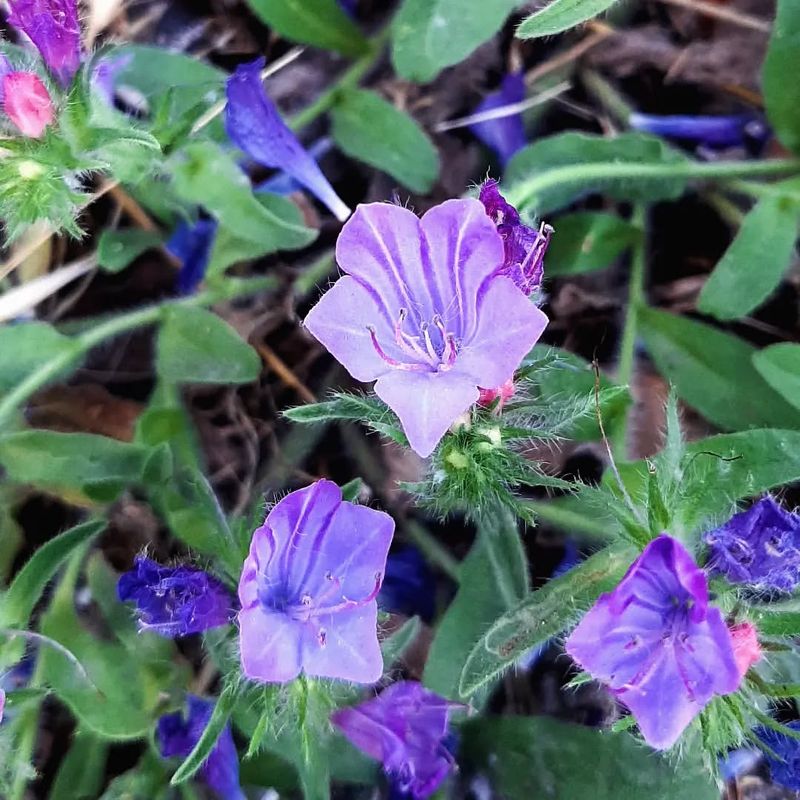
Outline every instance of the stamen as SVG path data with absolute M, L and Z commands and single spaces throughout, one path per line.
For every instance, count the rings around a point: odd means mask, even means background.
M 382 573 L 375 573 L 375 585 L 371 593 L 366 597 L 359 600 L 352 600 L 343 596 L 342 602 L 332 606 L 315 608 L 310 614 L 310 617 L 315 617 L 327 614 L 331 614 L 365 605 L 376 599 L 380 591 L 382 579 Z
M 423 334 L 428 355 L 435 363 L 439 361 L 440 357 L 433 345 L 429 331 L 429 326 L 424 322 L 421 328 Z
M 427 371 L 426 365 L 421 364 L 409 363 L 397 361 L 386 354 L 378 342 L 374 327 L 372 326 L 366 326 L 370 335 L 373 346 L 380 357 L 388 364 L 398 369 L 409 371 Z
M 440 369 L 444 371 L 449 370 L 455 362 L 457 354 L 457 349 L 454 334 L 447 334 L 445 346 L 442 357 L 443 361 Z

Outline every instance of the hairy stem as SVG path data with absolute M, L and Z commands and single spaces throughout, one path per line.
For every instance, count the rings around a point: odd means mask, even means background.
M 619 357 L 617 379 L 618 383 L 623 386 L 630 385 L 633 375 L 636 342 L 638 330 L 638 317 L 639 309 L 645 302 L 644 286 L 646 262 L 646 207 L 642 204 L 638 204 L 634 207 L 631 222 L 643 234 L 632 250 L 627 303 Z M 622 460 L 626 460 L 627 424 L 627 414 L 617 429 L 615 440 L 615 456 Z
M 563 165 L 547 169 L 513 185 L 507 191 L 507 200 L 517 207 L 525 207 L 541 193 L 555 186 L 562 187 L 572 185 L 586 186 L 599 185 L 608 180 L 644 180 L 652 182 L 672 178 L 730 180 L 749 177 L 761 177 L 800 173 L 800 159 L 787 158 L 744 162 L 737 161 L 661 163 L 629 163 L 612 161 L 586 164 L 580 163 Z

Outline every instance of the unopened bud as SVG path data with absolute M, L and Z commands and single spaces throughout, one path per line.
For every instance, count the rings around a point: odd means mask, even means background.
M 498 387 L 489 389 L 484 388 L 480 388 L 480 393 L 478 401 L 478 405 L 485 407 L 490 406 L 493 402 L 499 398 L 501 406 L 514 395 L 515 389 L 513 379 L 509 379 L 502 385 Z
M 17 166 L 19 176 L 24 180 L 34 180 L 42 176 L 45 170 L 44 166 L 38 162 L 30 159 L 26 159 L 19 162 Z
M 751 667 L 760 660 L 762 653 L 758 640 L 756 628 L 750 622 L 743 622 L 729 628 L 733 647 L 734 657 L 739 673 L 743 677 Z
M 40 138 L 48 126 L 53 122 L 55 115 L 53 104 L 47 89 L 42 81 L 36 74 L 29 72 L 9 72 L 3 78 L 3 109 L 9 118 L 25 137 Z

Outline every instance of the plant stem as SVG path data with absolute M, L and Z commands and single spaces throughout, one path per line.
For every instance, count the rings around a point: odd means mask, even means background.
M 375 63 L 382 52 L 383 47 L 389 36 L 389 30 L 388 26 L 370 40 L 370 49 L 349 67 L 335 82 L 307 107 L 293 116 L 288 121 L 289 127 L 296 131 L 306 126 L 330 109 L 335 103 L 338 96 L 342 90 L 356 86 L 363 77 Z
M 617 378 L 618 383 L 623 386 L 629 386 L 632 380 L 638 327 L 638 310 L 645 302 L 644 286 L 646 263 L 646 207 L 642 203 L 635 205 L 630 222 L 643 234 L 632 250 L 626 313 L 621 342 Z M 615 435 L 615 455 L 621 460 L 626 460 L 627 424 L 627 415 L 624 416 Z
M 562 188 L 569 185 L 602 186 L 604 182 L 624 179 L 645 181 L 655 184 L 660 180 L 674 178 L 731 180 L 740 178 L 800 173 L 800 159 L 787 158 L 744 162 L 724 161 L 716 162 L 642 163 L 608 162 L 568 164 L 545 169 L 529 178 L 512 185 L 507 192 L 508 202 L 519 208 L 534 203 L 539 195 L 555 186 Z
M 413 521 L 408 521 L 403 529 L 408 538 L 415 544 L 427 559 L 438 567 L 445 574 L 458 584 L 460 580 L 458 560 L 453 557 L 425 527 Z
M 16 409 L 40 389 L 78 361 L 95 346 L 122 333 L 158 322 L 166 308 L 181 306 L 199 307 L 212 305 L 219 302 L 249 295 L 272 288 L 277 284 L 274 278 L 263 277 L 251 279 L 236 280 L 230 279 L 218 286 L 186 298 L 150 306 L 106 320 L 73 337 L 74 347 L 59 353 L 31 373 L 0 400 L 0 425 L 6 422 Z

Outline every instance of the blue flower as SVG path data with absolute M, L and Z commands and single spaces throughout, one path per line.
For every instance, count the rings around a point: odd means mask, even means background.
M 226 130 L 231 141 L 248 156 L 261 165 L 276 169 L 282 169 L 317 197 L 339 220 L 344 221 L 350 214 L 350 208 L 341 200 L 323 174 L 316 162 L 285 123 L 264 89 L 260 74 L 264 64 L 264 58 L 239 66 L 227 82 L 227 102 L 225 118 Z
M 770 133 L 769 129 L 760 117 L 751 114 L 725 115 L 716 116 L 708 115 L 653 115 L 635 112 L 629 115 L 629 124 L 633 129 L 659 136 L 714 148 L 724 148 L 740 146 L 748 146 L 752 149 L 760 149 L 769 137 Z
M 704 535 L 704 540 L 710 547 L 709 568 L 723 575 L 733 583 L 746 584 L 758 589 L 791 592 L 800 582 L 800 515 L 791 513 L 782 508 L 772 497 L 766 496 L 749 509 L 733 516 L 726 524 Z
M 172 235 L 166 244 L 166 250 L 182 263 L 176 279 L 176 290 L 182 295 L 190 294 L 202 283 L 210 258 L 217 230 L 217 223 L 214 219 L 202 218 L 191 224 L 181 221 L 174 230 Z
M 187 695 L 188 717 L 179 712 L 162 716 L 158 721 L 156 734 L 160 753 L 164 758 L 179 757 L 184 758 L 190 754 L 202 735 L 212 715 L 215 704 L 192 695 Z M 207 759 L 200 769 L 199 774 L 203 781 L 223 800 L 244 800 L 245 796 L 240 788 L 238 756 L 229 725 L 226 725 Z
M 200 632 L 230 623 L 235 615 L 234 601 L 231 595 L 219 581 L 204 571 L 187 567 L 164 567 L 145 557 L 136 557 L 134 569 L 120 576 L 117 589 L 119 599 L 124 602 L 131 601 L 137 603 L 140 630 L 150 630 L 169 638 Z
M 779 732 L 771 728 L 761 727 L 754 731 L 759 740 L 776 755 L 777 759 L 766 753 L 766 759 L 769 766 L 772 781 L 795 791 L 800 791 L 800 740 Z M 800 721 L 792 721 L 785 726 L 794 731 L 800 733 Z
M 526 138 L 524 125 L 521 113 L 517 112 L 509 115 L 470 124 L 470 129 L 477 138 L 496 153 L 502 165 L 506 165 L 516 152 L 526 145 Z M 523 72 L 507 73 L 498 89 L 487 96 L 476 108 L 474 113 L 479 114 L 521 102 L 525 96 L 525 86 Z

